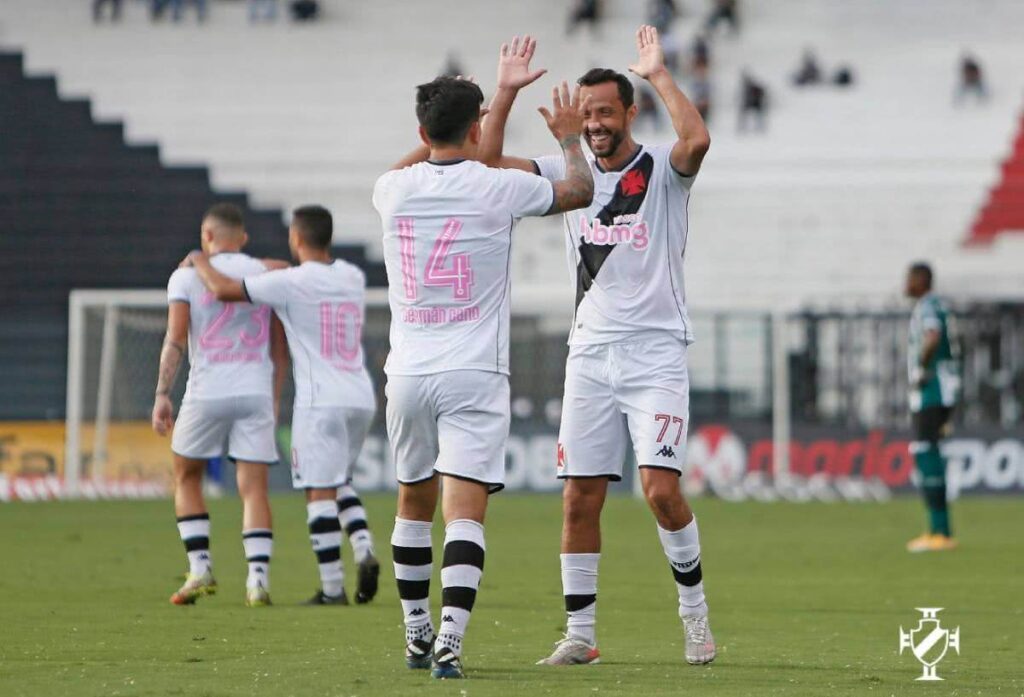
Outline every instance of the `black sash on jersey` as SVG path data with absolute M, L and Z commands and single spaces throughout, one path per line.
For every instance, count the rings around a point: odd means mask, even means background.
M 594 216 L 602 225 L 612 226 L 615 218 L 624 215 L 636 214 L 645 200 L 654 166 L 654 162 L 650 153 L 644 153 L 632 168 L 624 172 L 617 185 L 613 196 L 603 209 Z M 583 241 L 583 237 L 580 233 L 580 243 L 578 248 L 580 259 L 577 269 L 577 283 L 576 306 L 578 308 L 586 293 L 592 286 L 600 269 L 617 244 L 597 245 Z

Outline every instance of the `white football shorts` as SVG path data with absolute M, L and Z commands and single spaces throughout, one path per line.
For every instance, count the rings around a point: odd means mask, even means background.
M 571 347 L 567 363 L 562 415 L 557 456 L 557 474 L 559 478 L 606 477 L 617 482 L 621 479 L 627 444 L 631 440 L 638 466 L 669 469 L 681 474 L 685 458 L 689 420 L 689 390 L 686 343 L 669 333 L 646 334 L 643 339 L 611 344 Z
M 350 480 L 352 471 L 374 417 L 375 411 L 342 407 L 297 407 L 293 411 L 291 439 L 292 486 L 297 489 L 323 489 L 341 487 Z
M 173 452 L 187 458 L 203 460 L 227 455 L 237 461 L 273 464 L 279 460 L 275 439 L 275 422 L 272 397 L 259 395 L 240 396 L 210 399 L 194 399 L 183 402 L 174 425 L 171 446 Z
M 505 454 L 510 424 L 510 391 L 507 375 L 477 370 L 456 370 L 423 376 L 389 376 L 386 387 L 387 402 L 386 417 L 388 434 L 399 483 L 412 484 L 429 480 L 435 472 L 485 484 L 493 492 L 504 488 Z

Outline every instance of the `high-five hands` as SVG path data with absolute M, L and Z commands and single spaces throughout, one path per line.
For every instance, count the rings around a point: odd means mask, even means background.
M 531 72 L 529 64 L 534 54 L 536 47 L 536 41 L 529 36 L 522 37 L 514 36 L 510 45 L 506 43 L 502 44 L 499 57 L 497 87 L 501 89 L 520 89 L 534 82 L 546 73 L 547 69 L 540 69 Z
M 590 94 L 581 102 L 580 95 L 580 85 L 575 87 L 570 98 L 568 84 L 563 81 L 560 87 L 554 87 L 552 93 L 552 111 L 540 106 L 538 110 L 545 120 L 550 131 L 560 142 L 569 137 L 579 137 L 583 131 L 584 121 L 584 114 L 590 102 Z
M 649 25 L 641 25 L 636 34 L 638 57 L 636 61 L 628 67 L 629 71 L 644 79 L 648 79 L 653 75 L 666 69 L 664 61 L 664 55 L 658 34 L 657 29 Z

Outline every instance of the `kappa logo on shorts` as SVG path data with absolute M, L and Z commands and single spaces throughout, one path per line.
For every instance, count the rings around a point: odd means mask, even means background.
M 672 447 L 665 444 L 655 455 L 661 457 L 666 457 L 675 458 L 676 456 Z
M 562 444 L 558 442 L 557 447 L 557 469 L 560 470 L 564 469 L 566 460 L 565 450 Z

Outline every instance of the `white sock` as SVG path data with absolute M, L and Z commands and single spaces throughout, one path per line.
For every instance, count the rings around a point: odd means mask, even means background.
M 478 522 L 466 519 L 458 519 L 450 522 L 446 527 L 444 556 L 441 574 L 442 590 L 442 616 L 435 647 L 447 647 L 457 655 L 461 655 L 462 643 L 475 601 L 483 570 L 485 553 L 484 526 Z
M 567 635 L 583 640 L 592 646 L 596 646 L 596 608 L 598 568 L 601 553 L 560 554 L 563 591 L 567 616 Z
M 337 500 L 340 522 L 352 546 L 354 557 L 357 563 L 364 561 L 367 557 L 373 554 L 373 538 L 368 526 L 366 511 L 356 491 L 348 484 L 338 488 Z
M 394 571 L 403 612 L 407 643 L 416 640 L 430 641 L 435 637 L 430 615 L 429 589 L 432 572 L 432 557 L 431 522 L 409 520 L 396 517 L 391 540 L 394 564 Z
M 269 567 L 272 554 L 273 539 L 271 529 L 250 529 L 243 531 L 243 546 L 248 565 L 248 574 L 245 586 L 249 589 L 261 586 L 269 591 Z
M 689 524 L 676 531 L 668 531 L 658 527 L 659 536 L 665 553 L 669 560 L 676 583 L 679 596 L 679 614 L 681 618 L 706 616 L 708 611 L 703 588 L 698 530 L 696 517 Z
M 342 536 L 336 500 L 310 501 L 307 505 L 307 520 L 312 547 L 317 558 L 322 591 L 326 596 L 337 597 L 342 594 L 344 577 L 341 556 L 341 548 Z
M 189 574 L 195 576 L 201 576 L 212 568 L 212 561 L 209 550 L 210 523 L 208 513 L 178 517 L 177 522 L 180 537 L 185 547 L 190 567 Z

